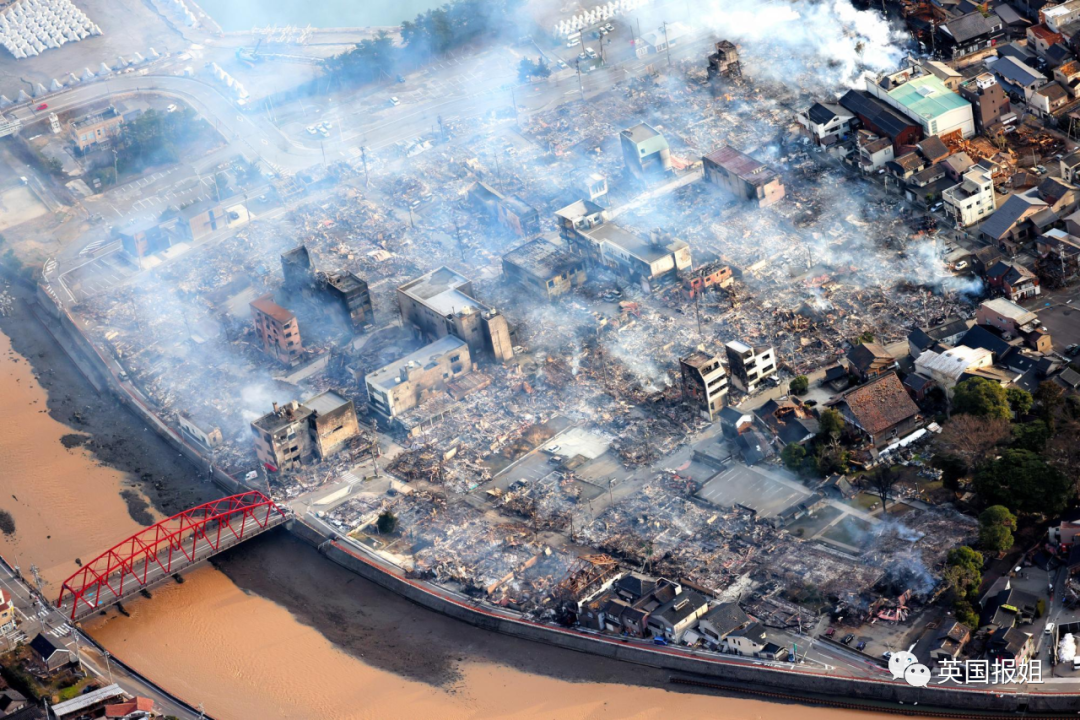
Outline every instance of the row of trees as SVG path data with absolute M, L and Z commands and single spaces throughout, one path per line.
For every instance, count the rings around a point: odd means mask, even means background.
M 417 15 L 414 20 L 403 22 L 401 31 L 402 45 L 395 45 L 393 38 L 384 32 L 371 39 L 360 42 L 350 50 L 325 61 L 324 68 L 341 83 L 363 83 L 394 76 L 402 69 L 434 57 L 443 55 L 455 49 L 484 37 L 489 37 L 515 26 L 515 18 L 524 0 L 453 0 L 442 6 Z

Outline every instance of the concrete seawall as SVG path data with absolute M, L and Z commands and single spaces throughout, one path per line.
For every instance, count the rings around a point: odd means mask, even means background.
M 942 687 L 916 688 L 897 683 L 762 666 L 676 648 L 633 645 L 613 637 L 600 636 L 531 621 L 481 605 L 421 581 L 404 577 L 400 570 L 326 536 L 302 521 L 294 520 L 289 525 L 290 530 L 336 563 L 379 585 L 420 605 L 483 629 L 623 661 L 695 676 L 734 688 L 772 688 L 795 697 L 834 698 L 838 704 L 857 706 L 861 700 L 871 709 L 883 709 L 875 703 L 894 704 L 909 714 L 917 703 L 927 715 L 941 710 L 985 714 L 1077 713 L 1080 708 L 1080 695 L 1046 692 L 1024 694 L 972 688 Z

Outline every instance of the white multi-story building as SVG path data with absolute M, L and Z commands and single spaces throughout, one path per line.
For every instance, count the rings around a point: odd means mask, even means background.
M 731 379 L 736 386 L 748 394 L 755 392 L 763 381 L 777 372 L 775 353 L 773 346 L 755 348 L 739 341 L 730 341 L 725 346 Z
M 942 191 L 942 197 L 946 211 L 955 218 L 960 227 L 969 227 L 989 217 L 996 209 L 995 194 L 990 170 L 977 165 L 966 172 L 961 183 Z

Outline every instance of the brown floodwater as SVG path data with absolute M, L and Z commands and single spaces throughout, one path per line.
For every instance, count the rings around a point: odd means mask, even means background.
M 220 720 L 283 719 L 347 720 L 382 717 L 447 719 L 508 718 L 604 718 L 721 717 L 738 720 L 788 718 L 794 713 L 807 720 L 876 718 L 873 714 L 789 706 L 751 700 L 672 692 L 658 688 L 595 682 L 571 682 L 490 662 L 462 661 L 454 680 L 440 685 L 413 680 L 372 665 L 337 648 L 312 626 L 301 622 L 283 606 L 242 589 L 215 567 L 203 567 L 187 575 L 184 584 L 172 584 L 154 591 L 152 600 L 136 600 L 129 605 L 130 618 L 114 614 L 88 622 L 87 630 L 117 655 L 151 678 Z M 75 569 L 74 558 L 88 559 L 139 528 L 120 493 L 133 487 L 124 473 L 100 465 L 81 447 L 66 448 L 60 439 L 74 432 L 45 412 L 46 391 L 39 385 L 27 361 L 12 351 L 9 339 L 0 332 L 0 388 L 5 412 L 0 414 L 0 507 L 12 514 L 17 529 L 14 537 L 0 537 L 0 552 L 26 569 L 35 562 L 52 590 Z M 534 646 L 522 641 L 519 652 L 527 654 Z M 401 600 L 415 614 L 427 613 Z M 570 653 L 576 662 L 588 657 Z

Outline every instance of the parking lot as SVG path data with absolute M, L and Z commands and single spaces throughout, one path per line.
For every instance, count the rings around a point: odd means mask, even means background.
M 749 467 L 738 464 L 727 468 L 707 482 L 696 495 L 718 506 L 729 507 L 733 505 L 740 505 L 756 511 L 761 517 L 769 517 L 777 515 L 793 505 L 800 503 L 812 494 L 810 490 L 796 482 L 782 477 L 773 471 Z

